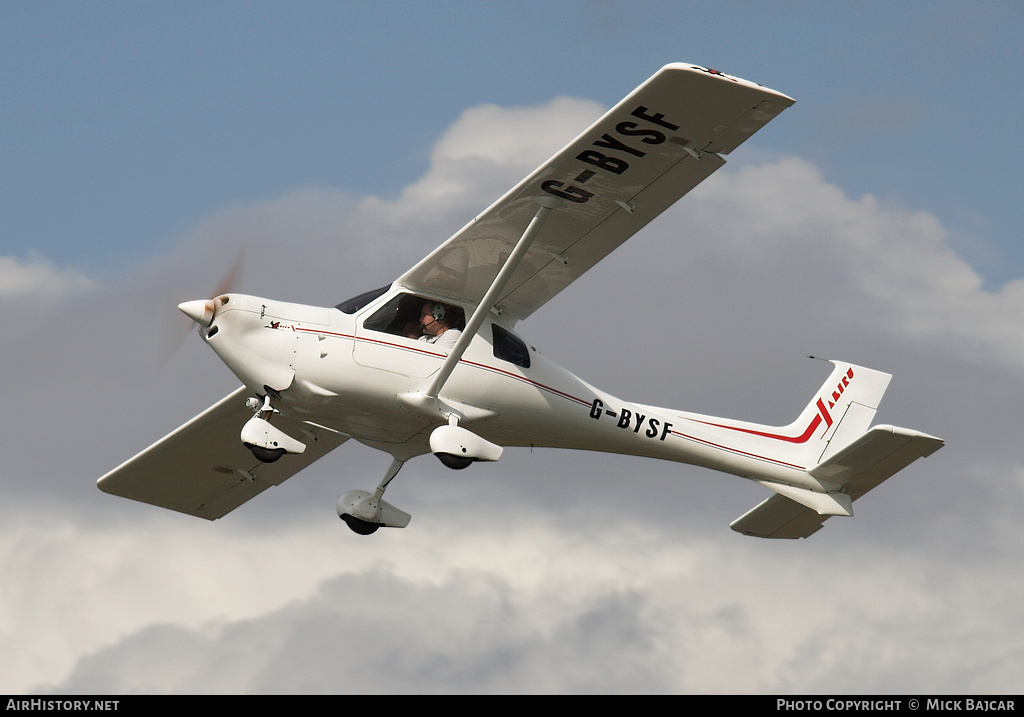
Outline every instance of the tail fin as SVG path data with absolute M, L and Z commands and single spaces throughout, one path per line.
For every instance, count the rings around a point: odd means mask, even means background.
M 887 374 L 846 363 L 833 361 L 834 371 L 794 422 L 785 427 L 773 427 L 705 416 L 692 416 L 693 420 L 716 429 L 723 429 L 728 433 L 720 434 L 722 441 L 737 447 L 738 452 L 767 458 L 772 463 L 805 470 L 816 465 L 858 438 L 868 427 L 891 377 Z M 723 437 L 727 435 L 744 437 L 741 444 Z
M 868 429 L 891 378 L 890 374 L 838 361 L 830 361 L 834 366 L 834 370 L 794 424 L 793 429 L 804 428 L 807 436 L 804 458 L 805 465 L 812 466 L 824 461 L 857 439 Z

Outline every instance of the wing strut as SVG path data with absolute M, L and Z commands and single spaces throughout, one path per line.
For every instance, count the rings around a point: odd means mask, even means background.
M 488 313 L 493 307 L 501 292 L 524 257 L 533 241 L 553 209 L 563 205 L 556 197 L 534 197 L 540 207 L 502 267 L 471 317 L 457 342 L 425 392 L 427 398 L 437 398 L 440 391 L 476 334 Z

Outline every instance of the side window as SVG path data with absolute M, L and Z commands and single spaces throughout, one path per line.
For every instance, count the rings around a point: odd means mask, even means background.
M 495 357 L 525 368 L 530 368 L 530 358 L 528 348 L 524 342 L 500 326 L 492 323 L 493 352 Z

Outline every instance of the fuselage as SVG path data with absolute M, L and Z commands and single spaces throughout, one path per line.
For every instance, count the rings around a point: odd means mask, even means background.
M 435 400 L 424 398 L 424 389 L 446 359 L 445 350 L 399 332 L 404 313 L 426 299 L 394 286 L 362 306 L 340 305 L 345 309 L 307 306 L 236 294 L 217 297 L 214 320 L 199 333 L 243 383 L 257 395 L 271 394 L 278 409 L 343 433 L 403 460 L 429 452 L 429 434 L 455 414 L 461 426 L 500 446 L 555 447 L 636 455 L 694 464 L 758 480 L 764 479 L 822 491 L 821 482 L 809 476 L 798 452 L 785 450 L 786 444 L 801 440 L 801 425 L 777 429 L 626 402 L 593 387 L 527 345 L 494 315 L 488 317 Z

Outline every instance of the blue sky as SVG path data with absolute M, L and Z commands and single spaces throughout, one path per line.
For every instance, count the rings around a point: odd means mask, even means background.
M 224 206 L 263 200 L 303 186 L 328 185 L 359 194 L 392 195 L 426 170 L 428 147 L 465 108 L 486 102 L 509 106 L 536 104 L 556 95 L 580 96 L 610 105 L 667 61 L 692 61 L 763 83 L 797 98 L 796 108 L 759 138 L 759 148 L 802 155 L 820 165 L 827 178 L 855 196 L 868 193 L 936 213 L 990 283 L 1018 276 L 1024 265 L 1017 239 L 1022 151 L 1018 131 L 1024 100 L 1018 88 L 1024 10 L 1014 3 L 907 2 L 903 3 L 608 2 L 158 3 L 6 2 L 0 32 L 0 117 L 3 126 L 2 253 L 20 257 L 33 250 L 92 275 L 108 276 L 165 250 L 172 238 Z
M 0 476 L 0 693 L 599 692 L 826 694 L 988 694 L 1019 691 L 1024 657 L 1023 553 L 1024 444 L 1014 439 L 1024 421 L 1024 276 L 1021 127 L 1024 11 L 1018 2 L 886 2 L 26 2 L 7 0 L 0 5 L 0 360 L 5 402 Z M 156 357 L 161 323 L 179 300 L 203 297 L 244 246 L 243 292 L 324 306 L 382 284 L 410 267 L 665 63 L 697 62 L 794 96 L 796 103 L 730 156 L 728 164 L 516 329 L 579 377 L 627 400 L 786 426 L 829 372 L 806 354 L 834 357 L 894 374 L 876 420 L 941 436 L 948 445 L 858 500 L 854 519 L 833 518 L 807 542 L 760 541 L 737 535 L 727 525 L 766 497 L 763 487 L 689 466 L 575 451 L 507 450 L 497 464 L 451 472 L 429 456 L 412 460 L 388 489 L 388 500 L 415 516 L 409 527 L 359 539 L 333 513 L 339 494 L 376 485 L 391 459 L 353 441 L 214 524 L 98 492 L 96 479 L 238 387 L 238 381 L 194 335 L 171 356 Z

